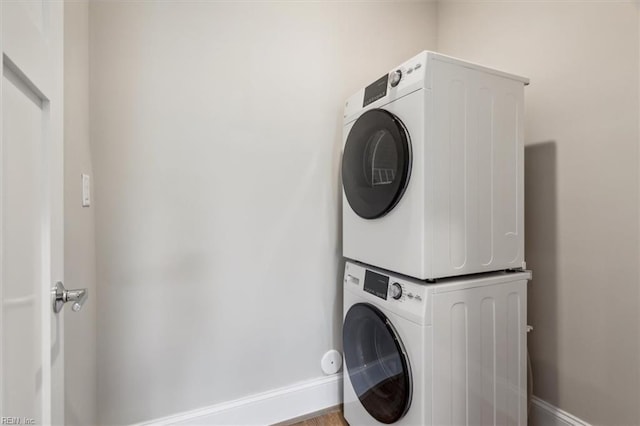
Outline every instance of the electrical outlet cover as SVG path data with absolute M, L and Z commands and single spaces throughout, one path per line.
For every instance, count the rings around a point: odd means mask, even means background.
M 321 366 L 323 371 L 326 375 L 330 375 L 339 372 L 342 366 L 342 354 L 336 350 L 329 350 L 323 355 L 321 362 Z

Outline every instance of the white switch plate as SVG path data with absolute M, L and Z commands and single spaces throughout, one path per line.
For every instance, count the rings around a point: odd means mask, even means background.
M 91 200 L 90 191 L 90 176 L 85 174 L 82 174 L 82 206 L 85 207 L 89 207 L 90 205 Z

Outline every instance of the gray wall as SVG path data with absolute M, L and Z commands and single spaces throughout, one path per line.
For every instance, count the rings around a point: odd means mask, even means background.
M 104 424 L 135 422 L 234 399 L 321 376 L 320 358 L 327 349 L 341 348 L 341 274 L 339 161 L 342 138 L 342 103 L 351 93 L 378 78 L 382 72 L 421 50 L 435 47 L 435 7 L 434 3 L 180 2 L 92 2 L 90 7 L 91 131 L 95 168 L 98 277 L 100 285 L 98 323 L 99 420 Z
M 638 6 L 630 2 L 446 2 L 438 4 L 438 49 L 443 52 L 525 75 L 532 79 L 525 93 L 526 115 L 526 209 L 526 258 L 535 275 L 529 289 L 529 322 L 536 328 L 529 338 L 534 374 L 534 394 L 556 406 L 594 424 L 619 425 L 640 424 L 640 296 L 638 232 L 639 215 L 638 208 L 639 49 Z
M 89 288 L 89 298 L 82 311 L 74 314 L 69 307 L 65 308 L 65 412 L 67 425 L 92 425 L 97 423 L 96 320 L 96 281 L 94 208 L 81 208 L 81 173 L 92 175 L 92 162 L 89 136 L 89 6 L 87 1 L 72 1 L 64 4 L 64 95 L 65 99 L 64 120 L 64 204 L 65 214 L 64 225 L 65 285 L 69 288 Z
M 638 137 L 638 7 L 628 2 L 447 2 L 432 4 L 244 4 L 92 3 L 91 8 L 91 133 L 94 144 L 100 295 L 100 370 L 101 423 L 122 423 L 155 417 L 239 397 L 321 375 L 317 360 L 326 349 L 339 346 L 339 192 L 340 106 L 345 97 L 384 70 L 420 50 L 429 48 L 529 76 L 533 84 L 526 89 L 526 257 L 535 277 L 530 287 L 529 322 L 536 327 L 530 338 L 536 396 L 595 424 L 639 424 L 640 324 Z M 92 210 L 79 208 L 79 173 L 92 171 L 87 138 L 86 4 L 69 3 L 66 11 L 65 232 L 66 276 L 69 286 L 92 286 L 93 239 Z M 92 313 L 96 298 L 94 291 L 80 321 L 67 314 L 67 418 L 71 424 L 94 424 L 96 375 Z M 295 307 L 290 300 L 306 300 Z

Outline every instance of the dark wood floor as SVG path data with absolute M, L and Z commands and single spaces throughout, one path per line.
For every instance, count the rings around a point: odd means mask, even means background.
M 291 426 L 348 426 L 348 423 L 345 421 L 341 411 L 337 410 L 316 417 L 292 424 Z

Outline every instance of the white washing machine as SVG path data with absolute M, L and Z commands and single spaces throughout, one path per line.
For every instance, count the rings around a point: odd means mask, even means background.
M 526 284 L 531 276 L 529 272 L 494 272 L 467 278 L 448 278 L 437 284 L 426 285 L 419 281 L 348 261 L 345 268 L 343 341 L 344 359 L 344 416 L 351 426 L 386 424 L 430 426 L 491 425 L 527 425 L 526 363 Z
M 348 258 L 421 279 L 430 279 L 499 270 L 524 268 L 523 95 L 528 79 L 434 53 L 425 51 L 384 75 L 349 98 L 345 105 L 342 174 L 344 192 L 343 213 L 343 255 Z

